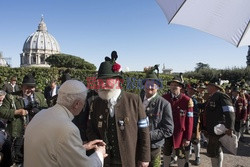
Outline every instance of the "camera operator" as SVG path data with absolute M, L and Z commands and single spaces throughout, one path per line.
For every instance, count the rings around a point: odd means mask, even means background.
M 6 95 L 6 97 L 3 102 L 3 104 L 0 108 L 0 118 L 3 118 L 8 120 L 7 130 L 10 135 L 10 136 L 12 143 L 12 147 L 11 149 L 14 163 L 18 166 L 22 164 L 23 162 L 23 137 L 25 128 L 28 122 L 36 113 L 42 109 L 47 107 L 47 104 L 45 99 L 43 95 L 39 92 L 35 92 L 35 88 L 36 84 L 33 76 L 31 75 L 26 75 L 23 80 L 21 88 L 21 91 L 16 92 L 11 95 Z
M 4 120 L 0 118 L 0 166 L 3 167 L 7 167 L 11 166 L 12 162 L 11 157 L 11 144 L 8 138 L 8 136 L 5 130 L 6 128 L 6 120 Z M 0 106 L 2 106 L 4 98 L 5 98 L 6 94 L 7 93 L 3 90 L 0 90 Z
M 0 166 L 3 167 L 10 167 L 12 165 L 11 152 L 11 144 L 8 138 L 8 135 L 6 131 L 5 132 L 6 126 L 6 124 L 4 120 L 0 119 Z

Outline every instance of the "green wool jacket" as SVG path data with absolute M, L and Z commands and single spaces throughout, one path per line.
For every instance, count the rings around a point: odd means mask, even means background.
M 4 105 L 0 106 L 0 118 L 6 119 L 8 122 L 7 130 L 12 137 L 22 137 L 22 136 L 24 133 L 24 124 L 23 117 L 20 115 L 14 115 L 15 111 L 15 105 L 17 110 L 19 109 L 23 109 L 24 107 L 24 101 L 22 91 L 17 91 L 19 92 L 16 92 L 12 95 L 7 94 L 3 102 L 3 104 Z M 43 94 L 42 94 L 39 92 L 35 92 L 34 95 L 34 99 L 39 105 L 38 109 L 40 110 L 44 108 L 47 108 L 47 104 Z M 14 101 L 14 105 L 13 103 Z

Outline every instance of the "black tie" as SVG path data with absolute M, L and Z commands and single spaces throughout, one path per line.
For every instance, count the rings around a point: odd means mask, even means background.
M 29 105 L 32 101 L 31 95 L 27 97 L 28 103 Z
M 233 105 L 235 103 L 236 99 L 234 96 L 232 99 Z

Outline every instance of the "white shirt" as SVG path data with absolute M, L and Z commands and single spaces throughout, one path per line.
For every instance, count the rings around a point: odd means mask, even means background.
M 17 84 L 10 84 L 12 87 L 13 92 L 15 92 L 15 85 Z
M 51 97 L 55 96 L 57 94 L 56 91 L 57 87 L 55 86 L 52 91 Z
M 146 94 L 144 97 L 143 104 L 145 110 L 148 105 L 151 99 L 152 100 L 157 94 L 156 92 L 154 95 L 149 98 L 146 98 Z
M 96 166 L 96 159 L 91 159 L 93 158 L 87 156 L 80 137 L 80 133 L 78 129 L 72 122 L 72 120 L 74 117 L 71 112 L 64 107 L 58 104 L 48 109 L 40 111 L 32 120 L 28 125 L 25 131 L 24 150 L 24 166 L 27 167 L 89 167 Z M 103 165 L 103 158 L 101 154 L 101 160 Z M 95 158 L 100 157 L 95 154 Z M 99 160 L 97 161 L 101 164 Z
M 114 107 L 117 103 L 117 100 L 121 92 L 120 88 L 119 90 L 118 88 L 117 91 L 114 96 L 113 98 L 112 96 L 112 98 L 108 100 L 108 106 L 111 118 L 112 117 L 113 117 L 115 112 Z
M 171 94 L 172 98 L 174 98 L 178 99 L 178 98 L 180 94 L 176 95 L 175 96 L 172 92 Z

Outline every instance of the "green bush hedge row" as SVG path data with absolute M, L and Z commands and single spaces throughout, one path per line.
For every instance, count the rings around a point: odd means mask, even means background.
M 31 67 L 24 67 L 16 68 L 4 67 L 0 67 L 0 82 L 1 86 L 11 78 L 12 76 L 16 76 L 18 80 L 17 81 L 18 84 L 21 85 L 24 76 L 28 74 L 34 74 L 37 85 L 37 89 L 43 91 L 44 89 L 48 84 L 51 79 L 56 79 L 58 80 L 66 69 L 67 68 L 59 68 L 53 67 L 53 68 Z M 123 89 L 129 92 L 138 93 L 141 91 L 142 87 L 141 82 L 144 77 L 145 77 L 145 73 L 141 72 L 127 72 L 123 74 L 124 78 L 123 85 L 122 84 Z M 71 68 L 73 69 L 70 69 L 70 75 L 71 77 L 82 81 L 88 86 L 91 84 L 86 81 L 87 77 L 91 77 L 95 76 L 96 72 L 96 71 L 85 70 L 75 69 Z M 159 74 L 159 78 L 162 80 L 163 86 L 160 90 L 161 94 L 167 91 L 167 84 L 166 86 L 167 81 L 171 80 L 172 79 L 172 75 Z
M 238 82 L 242 80 L 243 79 L 248 82 L 250 81 L 250 67 L 244 68 L 239 68 L 233 67 L 235 68 L 221 69 L 223 70 L 211 69 L 202 69 L 197 72 L 196 71 L 186 72 L 184 75 L 184 77 L 189 78 L 194 78 L 198 80 L 205 81 L 209 81 L 214 79 L 218 80 L 218 78 L 221 78 L 223 80 L 228 80 L 232 83 Z
M 34 67 L 24 67 L 16 68 L 4 67 L 0 67 L 0 86 L 1 86 L 10 79 L 11 76 L 16 76 L 18 79 L 17 83 L 20 84 L 22 83 L 22 80 L 25 75 L 30 73 L 34 73 L 37 84 L 37 89 L 43 91 L 45 87 L 51 79 L 59 79 L 66 68 L 58 68 L 54 67 L 50 68 Z M 184 73 L 184 79 L 186 83 L 192 82 L 196 82 L 199 80 L 205 81 L 209 81 L 220 76 L 223 79 L 227 79 L 231 81 L 239 81 L 244 78 L 248 83 L 250 80 L 250 68 L 234 68 L 232 69 L 217 70 L 215 69 L 208 69 L 200 70 L 200 72 L 188 72 Z M 124 75 L 123 89 L 129 92 L 139 93 L 142 88 L 141 81 L 145 76 L 145 73 L 141 72 L 125 72 Z M 93 70 L 83 70 L 71 68 L 70 71 L 70 77 L 83 81 L 87 85 L 89 84 L 85 78 L 92 77 L 97 73 Z M 160 90 L 160 94 L 161 94 L 167 91 L 167 81 L 172 79 L 173 75 L 159 74 L 159 78 L 162 80 L 163 86 Z

